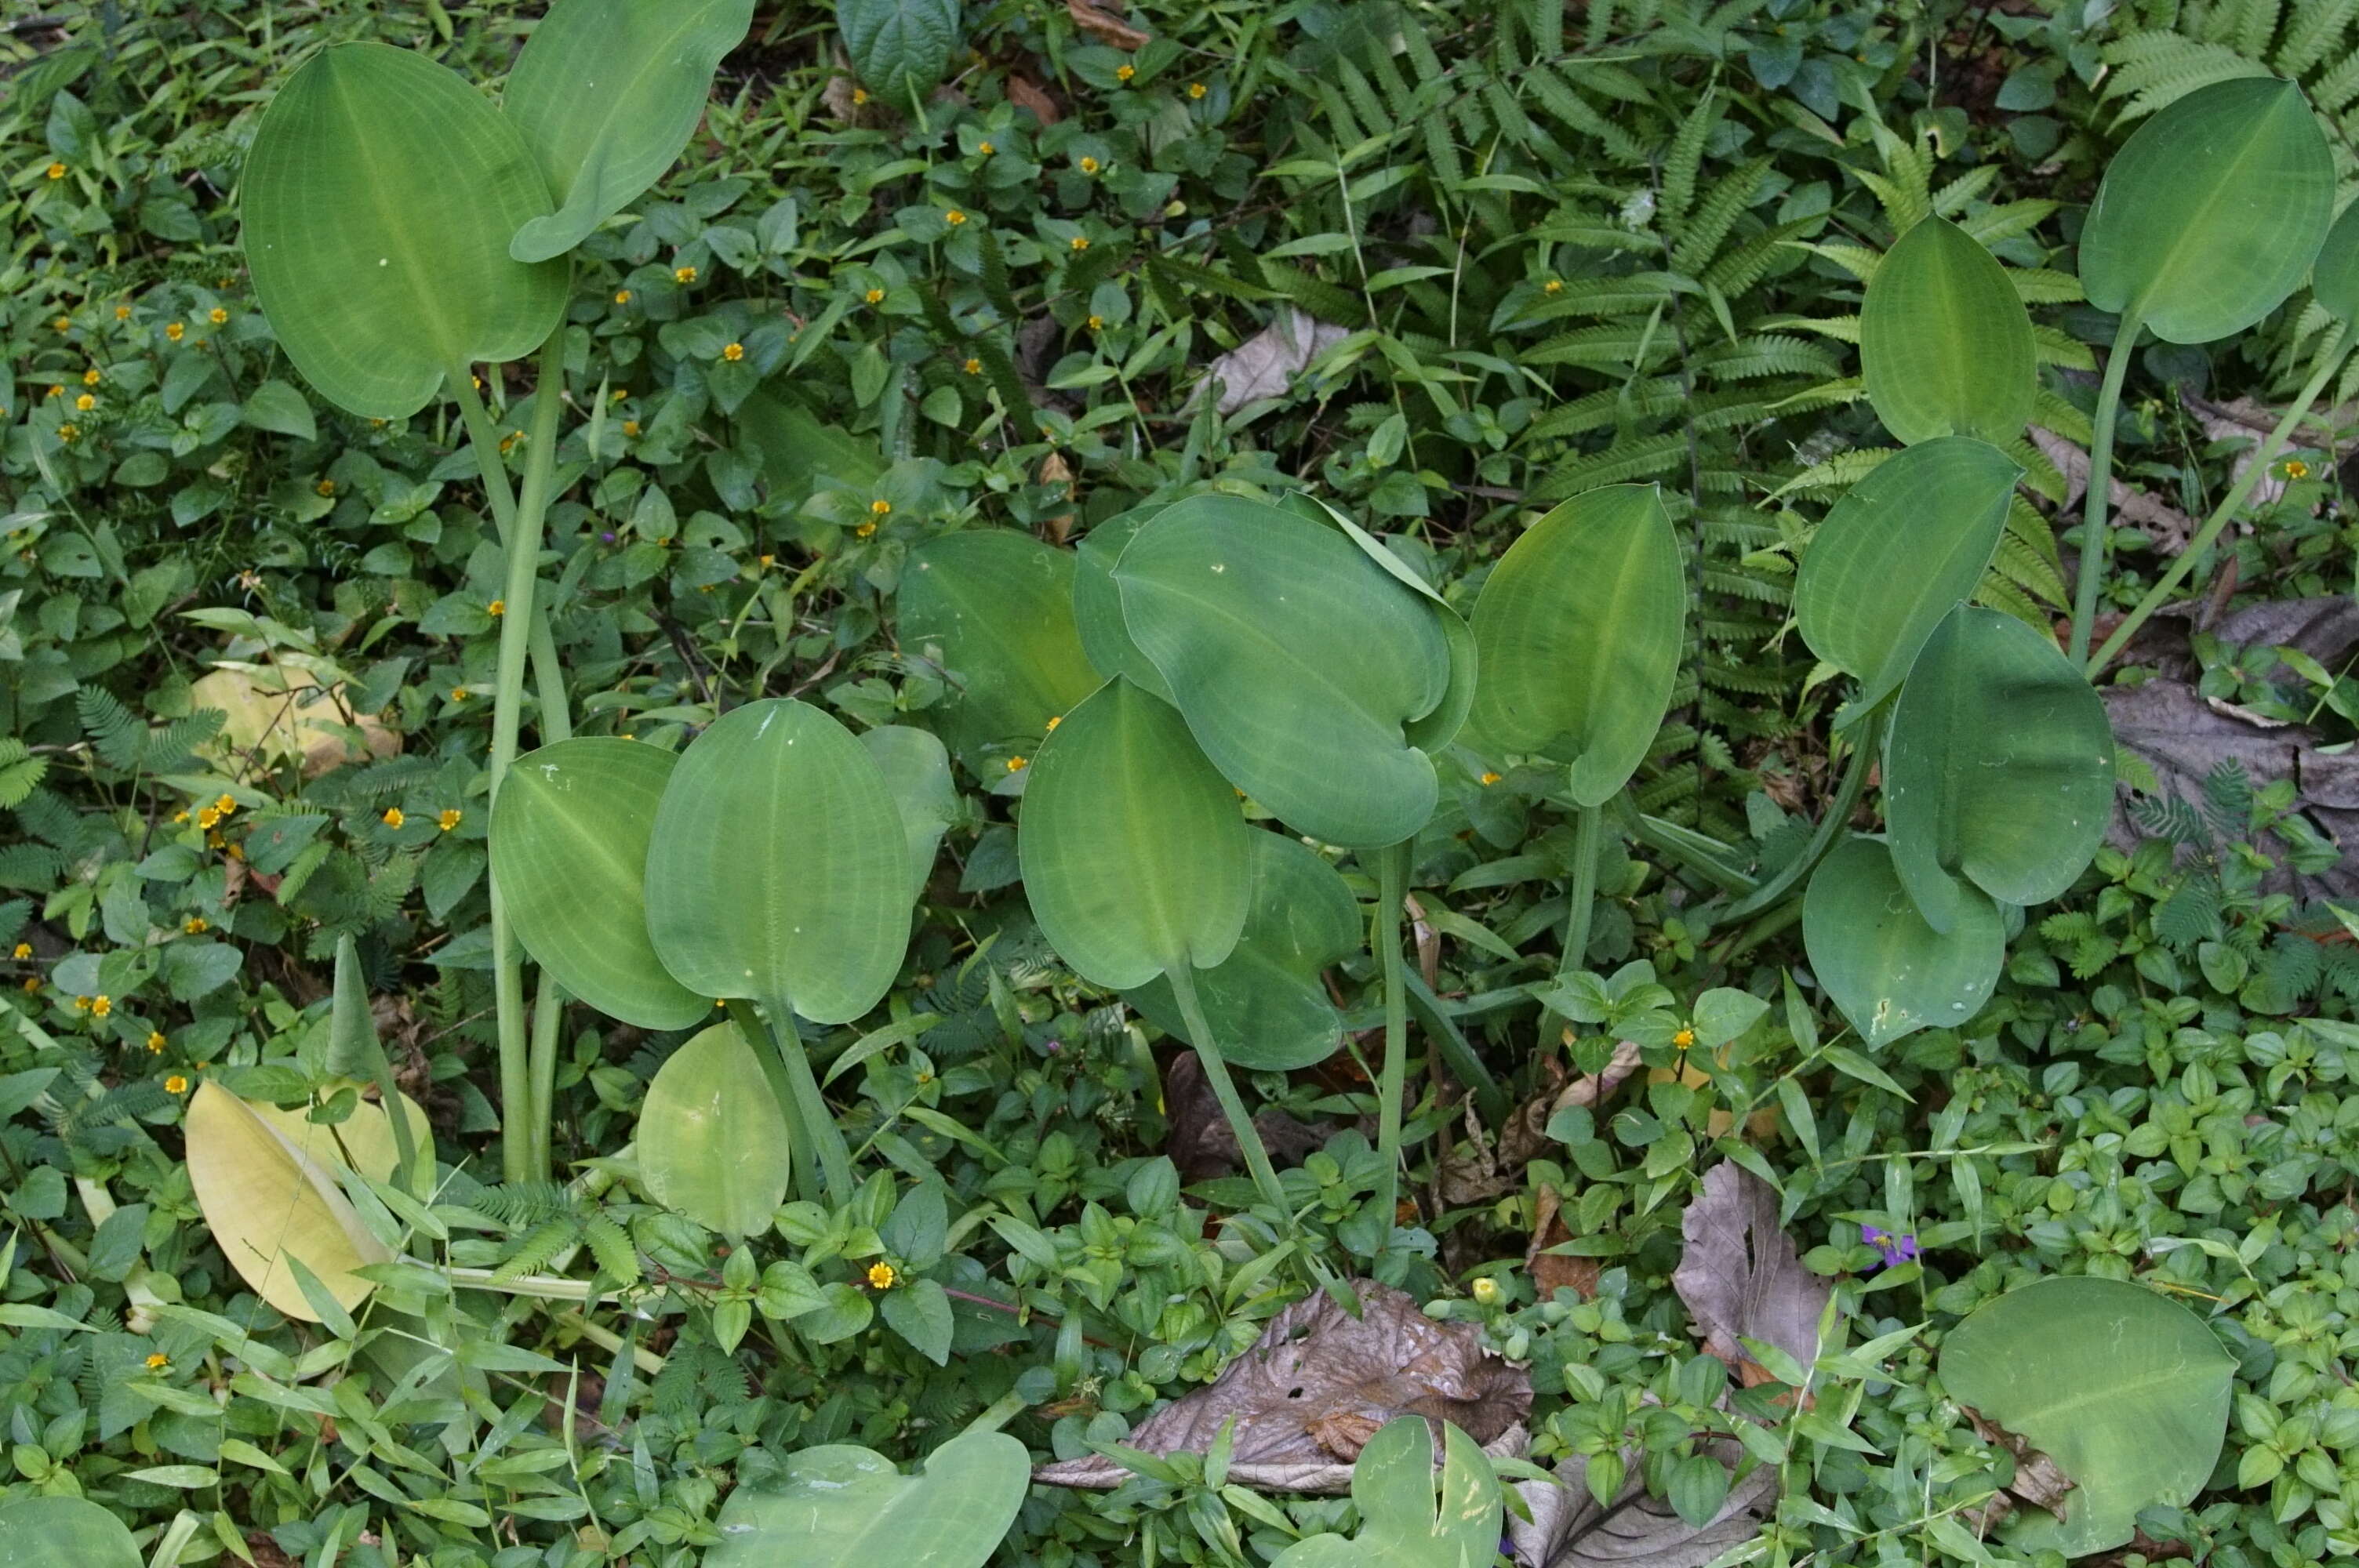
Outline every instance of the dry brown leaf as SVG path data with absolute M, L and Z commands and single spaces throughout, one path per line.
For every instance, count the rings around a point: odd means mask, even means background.
M 1006 81 L 1006 96 L 1011 104 L 1032 112 L 1042 127 L 1056 124 L 1062 116 L 1056 103 L 1040 86 L 1020 72 L 1010 72 Z
M 1215 382 L 1221 385 L 1218 412 L 1225 416 L 1252 402 L 1285 395 L 1294 376 L 1349 334 L 1344 329 L 1319 321 L 1289 304 L 1280 306 L 1268 327 L 1212 361 L 1185 406 L 1192 411 Z
M 1388 1421 L 1408 1413 L 1455 1423 L 1495 1456 L 1521 1453 L 1532 1392 L 1527 1373 L 1486 1351 L 1474 1325 L 1440 1323 L 1426 1317 L 1412 1296 L 1372 1281 L 1352 1281 L 1362 1312 L 1355 1319 L 1324 1292 L 1295 1303 L 1274 1317 L 1256 1344 L 1227 1367 L 1214 1382 L 1165 1407 L 1134 1430 L 1124 1445 L 1148 1453 L 1206 1452 L 1224 1424 L 1234 1419 L 1230 1481 L 1262 1490 L 1331 1493 L 1346 1492 L 1360 1446 Z M 1094 1454 L 1040 1467 L 1034 1479 L 1046 1484 L 1104 1489 L 1118 1486 L 1132 1474 L 1112 1459 Z
M 1560 1197 L 1553 1185 L 1540 1185 L 1536 1197 L 1536 1222 L 1526 1256 L 1526 1267 L 1534 1282 L 1539 1302 L 1552 1302 L 1559 1289 L 1571 1289 L 1583 1300 L 1594 1299 L 1602 1269 L 1594 1259 L 1549 1251 L 1574 1239 L 1562 1217 Z
M 271 665 L 238 665 L 221 666 L 194 683 L 190 691 L 195 707 L 218 708 L 228 715 L 219 737 L 202 750 L 227 758 L 234 766 L 250 759 L 266 768 L 299 760 L 305 778 L 316 778 L 342 764 L 398 755 L 403 738 L 375 715 L 355 714 L 345 701 L 342 685 L 323 689 L 317 676 L 307 670 Z
M 1975 1431 L 1985 1441 L 2006 1449 L 2016 1462 L 2014 1481 L 1982 1503 L 1962 1511 L 1961 1518 L 1972 1528 L 1984 1532 L 2013 1511 L 2017 1504 L 2029 1504 L 2063 1519 L 2069 1504 L 2067 1494 L 2076 1486 L 2047 1454 L 2033 1448 L 2026 1439 L 1985 1420 L 1969 1406 L 1964 1409 Z
M 1545 1152 L 1552 1142 L 1545 1130 L 1557 1112 L 1572 1106 L 1594 1108 L 1634 1074 L 1640 1063 L 1639 1048 L 1632 1043 L 1620 1042 L 1601 1071 L 1552 1085 L 1520 1106 L 1509 1118 L 1501 1140 L 1500 1152 L 1503 1162 L 1519 1167 Z M 1551 1072 L 1560 1079 L 1560 1072 L 1551 1065 Z
M 1184 1051 L 1176 1055 L 1166 1071 L 1165 1102 L 1169 1129 L 1166 1152 L 1184 1181 L 1193 1184 L 1236 1172 L 1243 1164 L 1240 1147 L 1194 1051 Z M 1281 1168 L 1295 1165 L 1323 1146 L 1333 1130 L 1330 1125 L 1307 1125 L 1281 1110 L 1263 1109 L 1253 1118 L 1274 1164 Z
M 1044 486 L 1064 488 L 1065 500 L 1074 499 L 1071 486 L 1074 476 L 1073 470 L 1060 452 L 1051 451 L 1041 463 L 1038 481 Z M 1050 543 L 1061 546 L 1066 540 L 1075 517 L 1073 511 L 1068 510 L 1042 520 L 1042 532 Z
M 1133 27 L 1125 20 L 1084 0 L 1065 0 L 1069 17 L 1088 36 L 1107 46 L 1126 50 L 1136 50 L 1150 41 L 1150 35 Z
M 2152 538 L 2158 553 L 2175 555 L 2184 548 L 2194 532 L 2194 523 L 2187 514 L 2147 492 L 2131 487 L 2116 477 L 2109 484 L 2110 507 L 2115 521 L 2135 524 Z M 2032 426 L 2029 432 L 2034 444 L 2061 473 L 2066 482 L 2067 497 L 2059 514 L 2071 514 L 2085 492 L 2091 465 L 2090 455 L 2074 442 L 2044 427 Z
M 1739 1342 L 1744 1337 L 1776 1346 L 1807 1368 L 1817 1359 L 1820 1320 L 1832 1292 L 1831 1282 L 1804 1270 L 1793 1239 L 1779 1227 L 1777 1194 L 1769 1185 L 1733 1162 L 1723 1162 L 1704 1174 L 1701 1192 L 1683 1217 L 1684 1253 L 1671 1281 L 1704 1339 L 1703 1349 L 1723 1360 L 1752 1387 L 1764 1379 L 1744 1374 L 1751 1359 Z
M 1626 1478 L 1610 1508 L 1599 1505 L 1586 1481 L 1587 1457 L 1574 1454 L 1559 1462 L 1554 1481 L 1523 1481 L 1516 1486 L 1531 1512 L 1529 1523 L 1509 1511 L 1506 1524 L 1515 1561 L 1527 1568 L 1701 1568 L 1752 1537 L 1775 1509 L 1778 1476 L 1774 1466 L 1759 1465 L 1732 1483 L 1722 1509 L 1700 1530 L 1682 1519 L 1666 1500 L 1647 1495 L 1642 1452 L 1625 1452 Z M 1705 1445 L 1705 1451 L 1733 1469 L 1743 1457 L 1736 1444 L 1723 1440 Z

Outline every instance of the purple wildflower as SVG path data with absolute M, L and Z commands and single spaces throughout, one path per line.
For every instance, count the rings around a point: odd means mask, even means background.
M 1890 1268 L 1919 1260 L 1920 1250 L 1918 1239 L 1913 1233 L 1888 1233 L 1872 1226 L 1863 1227 L 1861 1239 L 1878 1249 L 1884 1267 Z

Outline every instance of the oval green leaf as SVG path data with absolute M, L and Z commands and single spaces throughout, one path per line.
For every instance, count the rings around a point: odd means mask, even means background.
M 1903 681 L 1926 639 L 1952 607 L 1973 596 L 1997 549 L 2019 468 L 2005 452 L 1977 438 L 1946 436 L 1920 442 L 1888 458 L 1855 484 L 1829 512 L 1803 555 L 1794 594 L 1799 633 L 1815 654 L 1862 682 L 1854 711 L 1869 709 Z
M 676 979 L 705 995 L 784 1005 L 817 1023 L 845 1023 L 867 1012 L 888 989 L 904 958 L 910 925 L 908 838 L 882 772 L 869 752 L 832 717 L 799 700 L 768 698 L 732 710 L 712 724 L 682 754 L 658 807 L 647 857 L 647 927 L 658 955 Z
M 982 529 L 943 535 L 912 551 L 898 589 L 898 636 L 904 653 L 920 654 L 943 667 L 953 689 L 942 704 L 944 740 L 970 762 L 991 747 L 1015 745 L 1028 749 L 1045 733 L 1049 720 L 1063 715 L 1099 685 L 1081 642 L 1073 610 L 1074 557 L 1027 535 L 1008 529 Z
M 509 252 L 517 262 L 539 262 L 562 254 L 650 187 L 678 157 L 701 115 L 721 59 L 746 35 L 754 0 L 562 0 L 534 27 L 508 79 L 503 107 L 531 149 L 558 210 L 525 223 L 514 232 Z
M 2027 907 L 2060 896 L 2089 864 L 2112 818 L 2114 745 L 2103 700 L 2049 640 L 2012 616 L 1961 604 L 1929 638 L 1900 692 L 1885 752 L 1885 807 L 1894 866 L 1919 910 L 1938 932 L 1954 928 L 1962 876 L 1997 901 Z
M 363 41 L 326 48 L 288 80 L 263 116 L 243 173 L 243 239 L 258 299 L 282 347 L 313 387 L 354 414 L 387 419 L 405 417 L 431 401 L 448 372 L 473 362 L 508 361 L 530 351 L 558 325 L 564 307 L 569 270 L 564 263 L 522 264 L 509 256 L 509 236 L 551 207 L 547 188 L 515 127 L 459 75 L 419 54 Z
M 2359 202 L 2354 202 L 2332 225 L 2314 264 L 2311 281 L 2314 297 L 2321 306 L 2345 323 L 2359 320 Z
M 702 1030 L 665 1061 L 647 1087 L 635 1136 L 640 1171 L 650 1195 L 666 1208 L 706 1228 L 734 1238 L 756 1235 L 766 1227 L 786 1196 L 791 1174 L 788 1124 L 760 1062 L 734 1024 L 725 1022 Z
M 1980 1307 L 1948 1334 L 1940 1352 L 1938 1374 L 1947 1393 L 2049 1456 L 2073 1483 L 2062 1518 L 2038 1509 L 2017 1509 L 2002 1530 L 2009 1544 L 2023 1554 L 2051 1549 L 2069 1557 L 2112 1550 L 2132 1540 L 2140 1509 L 2185 1506 L 2203 1488 L 2218 1462 L 2230 1414 L 2235 1361 L 2201 1318 L 2155 1292 L 2131 1282 L 2091 1277 L 2037 1280 Z
M 2249 328 L 2277 307 L 2307 276 L 2332 222 L 2335 177 L 2332 155 L 2310 105 L 2294 83 L 2266 75 L 2219 81 L 2180 97 L 2140 126 L 2111 161 L 2081 233 L 2080 273 L 2089 301 L 2101 310 L 2134 315 L 2159 338 L 2184 344 L 2211 341 Z
M 572 994 L 616 1019 L 647 1030 L 677 1030 L 700 1022 L 711 1009 L 711 998 L 687 990 L 662 963 L 647 930 L 645 882 L 647 851 L 658 807 L 679 758 L 657 747 L 612 738 L 584 736 L 547 746 L 518 759 L 506 776 L 494 809 L 490 838 L 492 871 L 513 929 L 527 953 Z
M 781 1564 L 842 1565 L 891 1563 L 897 1568 L 983 1568 L 1012 1525 L 1029 1487 L 1031 1460 L 1023 1444 L 1004 1433 L 970 1433 L 953 1438 L 929 1454 L 920 1475 L 902 1475 L 888 1458 L 864 1448 L 832 1444 L 807 1448 L 788 1456 L 777 1478 L 744 1485 L 723 1505 L 717 1522 L 722 1542 L 705 1554 L 705 1568 L 775 1568 Z
M 1123 619 L 1120 593 L 1113 575 L 1117 561 L 1137 532 L 1163 510 L 1168 503 L 1157 503 L 1131 509 L 1092 528 L 1077 545 L 1073 593 L 1074 614 L 1080 639 L 1093 668 L 1105 680 L 1120 676 L 1167 702 L 1172 698 L 1162 675 L 1130 639 Z
M 105 1509 L 79 1497 L 48 1496 L 19 1498 L 0 1509 L 0 1568 L 141 1568 L 142 1556 L 129 1529 Z
M 1687 591 L 1679 547 L 1655 486 L 1624 485 L 1593 489 L 1557 506 L 1516 540 L 1488 578 L 1472 617 L 1481 676 L 1474 694 L 1472 724 L 1485 744 L 1571 764 L 1571 795 L 1582 806 L 1598 806 L 1620 791 L 1654 742 L 1676 680 L 1683 641 Z
M 911 871 L 911 901 L 919 898 L 930 875 L 940 843 L 957 810 L 957 792 L 945 746 L 932 732 L 906 726 L 885 726 L 864 732 L 859 741 L 878 764 L 904 828 Z
M 1033 914 L 1052 946 L 1084 979 L 1113 989 L 1134 989 L 1183 963 L 1208 969 L 1229 957 L 1245 923 L 1251 888 L 1249 834 L 1234 791 L 1198 748 L 1181 717 L 1170 706 L 1117 677 L 1078 705 L 1043 745 L 1030 767 L 1018 828 L 1019 861 Z
M 1449 634 L 1429 603 L 1340 532 L 1272 504 L 1225 494 L 1205 494 L 1174 503 L 1140 530 L 1114 569 L 1130 637 L 1162 674 L 1198 742 L 1221 773 L 1297 831 L 1338 846 L 1370 847 L 1398 842 L 1415 834 L 1431 814 L 1439 791 L 1432 762 L 1408 738 L 1409 727 L 1445 706 L 1453 674 Z
M 2005 934 L 1996 907 L 1976 890 L 1962 888 L 1951 931 L 1938 933 L 1921 917 L 1898 879 L 1886 844 L 1875 838 L 1854 837 L 1836 848 L 1814 871 L 1804 900 L 1804 938 L 1811 968 L 1819 982 L 1870 1047 L 1880 1047 L 1925 1027 L 1961 1027 L 1976 1014 L 1993 992 L 2004 960 Z
M 1971 436 L 1997 444 L 2017 439 L 2031 416 L 2036 389 L 2035 344 L 2028 312 L 2003 267 L 1984 245 L 1946 218 L 1928 215 L 1900 237 L 1870 277 L 1861 313 L 1861 359 L 1868 398 L 1886 428 L 1905 445 L 1947 435 Z
M 375 1286 L 354 1271 L 390 1260 L 393 1254 L 365 1229 L 329 1167 L 283 1133 L 275 1119 L 208 1079 L 192 1096 L 184 1122 L 187 1163 L 192 1187 L 208 1227 L 233 1268 L 263 1300 L 288 1317 L 321 1322 L 286 1260 L 298 1259 L 346 1312 L 360 1303 Z M 311 1146 L 325 1151 L 327 1128 L 313 1128 L 321 1141 Z
M 1253 1071 L 1288 1071 L 1318 1065 L 1341 1046 L 1341 1018 L 1320 980 L 1325 968 L 1360 949 L 1365 930 L 1360 907 L 1342 874 L 1308 846 L 1286 835 L 1249 831 L 1250 892 L 1246 920 L 1235 946 L 1225 960 L 1196 978 L 1199 1000 L 1216 1048 L 1229 1065 Z M 1124 994 L 1143 1014 L 1174 1038 L 1188 1039 L 1188 1030 L 1168 981 L 1159 978 Z

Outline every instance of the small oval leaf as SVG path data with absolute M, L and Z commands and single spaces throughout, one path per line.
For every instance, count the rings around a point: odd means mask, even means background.
M 898 633 L 902 649 L 941 665 L 953 688 L 942 705 L 941 732 L 952 750 L 971 762 L 993 746 L 1035 746 L 1050 719 L 1064 714 L 1100 684 L 1082 646 L 1073 611 L 1074 557 L 1027 535 L 1006 529 L 981 529 L 942 535 L 911 552 L 898 591 Z
M 1023 1444 L 1003 1433 L 970 1433 L 952 1438 L 928 1455 L 920 1475 L 904 1475 L 886 1457 L 864 1448 L 832 1444 L 806 1448 L 787 1456 L 782 1474 L 739 1487 L 724 1505 L 718 1519 L 720 1542 L 705 1555 L 705 1568 L 774 1568 L 780 1564 L 844 1565 L 890 1563 L 897 1568 L 983 1568 L 1014 1522 L 1030 1483 L 1030 1458 Z
M 765 1230 L 786 1196 L 791 1174 L 788 1124 L 760 1062 L 733 1022 L 705 1028 L 665 1060 L 647 1087 L 635 1136 L 640 1170 L 650 1195 L 666 1208 L 704 1227 L 735 1238 Z
M 1970 1021 L 1991 996 L 2004 962 L 2005 936 L 1998 911 L 1986 897 L 1972 888 L 1961 889 L 1952 930 L 1937 933 L 1920 915 L 1898 879 L 1886 846 L 1879 839 L 1854 836 L 1835 849 L 1814 871 L 1804 900 L 1804 938 L 1811 968 L 1819 981 L 1870 1047 L 1880 1047 L 1925 1027 L 1958 1027 Z
M 1947 435 L 1971 436 L 1997 444 L 2017 439 L 2031 416 L 2036 391 L 2035 344 L 2028 311 L 2001 265 L 1981 243 L 1947 218 L 1928 216 L 1908 230 L 1883 258 L 1869 281 L 1861 312 L 1861 358 L 1868 398 L 1886 428 L 1905 445 Z

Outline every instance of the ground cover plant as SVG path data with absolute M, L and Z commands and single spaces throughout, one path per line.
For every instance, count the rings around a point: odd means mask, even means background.
M 0 1384 L 10 1393 L 0 1563 L 1148 1564 L 2333 1562 L 2359 1556 L 2349 1314 L 2359 950 L 2359 545 L 2343 490 L 2359 282 L 2359 5 L 2241 0 L 1866 7 L 1806 0 L 1245 5 L 611 0 L 406 7 L 194 3 L 0 18 L 6 224 L 0 582 Z

